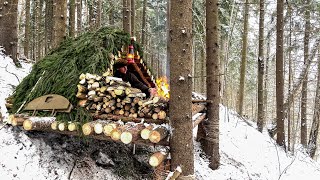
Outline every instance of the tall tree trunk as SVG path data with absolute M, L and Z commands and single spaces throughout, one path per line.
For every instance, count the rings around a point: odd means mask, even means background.
M 130 8 L 131 0 L 123 0 L 123 30 L 128 33 L 130 34 L 131 32 L 131 22 L 130 13 L 131 15 L 130 11 Z
M 8 1 L 4 0 L 0 0 L 0 5 L 2 17 L 0 19 L 0 45 L 4 47 L 6 51 L 6 54 L 12 58 L 14 63 L 19 67 L 19 63 L 17 59 L 17 44 L 18 40 L 17 33 L 17 26 L 18 6 L 18 0 L 14 0 Z
M 291 57 L 292 35 L 292 19 L 291 8 L 289 8 L 288 11 L 290 11 L 289 14 L 290 18 L 289 23 L 289 40 L 288 44 L 289 48 L 288 53 L 289 68 L 288 81 L 288 94 L 291 94 L 292 82 L 293 73 L 292 72 L 292 61 Z M 288 136 L 287 140 L 288 144 L 288 151 L 291 151 L 291 130 L 292 126 L 291 121 L 292 123 L 291 114 L 291 102 L 289 102 L 288 111 L 288 119 L 287 117 L 288 123 Z
M 29 58 L 29 52 L 30 30 L 30 0 L 26 0 L 26 13 L 25 28 L 24 45 L 24 54 L 26 58 Z
M 50 50 L 53 45 L 53 35 L 54 37 L 53 28 L 54 24 L 53 7 L 53 0 L 46 0 L 46 4 L 45 8 L 46 13 L 45 18 L 45 37 L 46 41 L 45 48 L 45 53 L 46 53 Z
M 113 5 L 113 1 L 111 0 L 109 2 L 110 9 L 109 14 L 109 22 L 110 26 L 113 26 L 114 24 L 114 13 L 113 9 L 114 9 Z
M 90 0 L 92 1 L 88 1 L 87 5 L 88 7 L 89 15 L 88 19 L 89 17 L 88 23 L 89 21 L 90 30 L 94 30 L 96 25 L 96 21 L 95 17 L 96 18 L 94 10 L 95 5 L 95 1 L 97 0 Z
M 70 6 L 69 15 L 70 13 L 69 18 L 69 36 L 71 37 L 75 37 L 75 9 L 76 7 L 75 0 L 70 0 Z
M 301 109 L 301 137 L 300 135 L 301 140 L 301 144 L 305 147 L 307 146 L 307 102 L 308 82 L 308 72 L 306 72 L 306 79 L 305 77 L 302 84 Z M 307 6 L 305 6 L 305 27 L 304 46 L 304 65 L 306 66 L 309 56 L 309 45 L 310 27 L 310 0 L 306 0 Z
M 245 1 L 244 21 L 243 37 L 242 44 L 242 54 L 241 58 L 240 77 L 239 91 L 238 104 L 238 111 L 239 115 L 241 115 L 243 114 L 243 110 L 244 92 L 245 83 L 246 67 L 246 63 L 247 49 L 247 45 L 248 27 L 248 21 L 249 7 L 248 0 Z
M 218 38 L 219 33 L 218 4 L 218 0 L 206 0 L 206 47 L 207 61 L 206 65 L 207 69 L 207 99 L 213 102 L 207 104 L 207 115 L 208 119 L 207 123 L 207 136 L 205 140 L 205 145 L 204 150 L 209 157 L 210 155 L 210 162 L 209 167 L 212 169 L 217 169 L 220 165 L 219 142 L 219 111 L 220 97 L 219 66 L 219 36 Z
M 315 153 L 317 149 L 318 144 L 317 144 L 319 132 L 320 116 L 320 48 L 318 52 L 318 66 L 317 83 L 316 94 L 314 104 L 315 104 L 314 111 L 312 126 L 311 126 L 309 138 L 308 147 L 308 151 L 307 151 L 310 156 L 310 157 L 314 158 L 315 157 Z
M 143 3 L 143 9 L 142 22 L 141 37 L 141 43 L 144 48 L 145 42 L 146 26 L 146 20 L 147 16 L 146 18 L 147 14 L 146 16 L 147 6 L 147 0 L 144 0 Z M 169 2 L 168 3 L 169 5 Z M 169 10 L 168 11 L 169 13 Z
M 277 137 L 277 144 L 281 146 L 285 146 L 284 121 L 284 111 L 283 113 L 284 107 L 283 109 L 284 101 L 284 83 L 283 72 L 284 74 L 283 67 L 283 27 L 284 29 L 283 20 L 283 4 L 284 6 L 283 0 L 277 0 L 277 22 L 276 26 L 277 26 L 276 48 L 276 98 L 277 106 L 276 104 L 277 110 L 277 126 L 278 130 Z
M 81 33 L 82 31 L 82 7 L 83 3 L 82 5 L 82 0 L 77 0 L 77 35 L 78 37 Z
M 260 9 L 259 28 L 259 43 L 258 71 L 258 115 L 257 126 L 259 131 L 262 132 L 265 124 L 264 105 L 263 97 L 264 91 L 263 87 L 264 69 L 264 0 L 260 0 Z
M 170 118 L 173 127 L 172 138 L 170 142 L 172 159 L 171 164 L 171 170 L 174 170 L 178 166 L 182 167 L 182 178 L 186 178 L 187 175 L 189 179 L 194 179 L 194 162 L 193 139 L 193 135 L 192 130 L 193 130 L 191 110 L 192 101 L 191 97 L 192 91 L 192 78 L 189 77 L 192 70 L 192 1 L 170 1 L 170 25 L 169 44 L 170 66 L 170 91 L 171 95 L 169 108 Z M 183 51 L 180 49 L 183 48 Z
M 67 0 L 56 0 L 53 5 L 54 7 L 54 43 L 54 47 L 56 47 L 65 39 L 66 35 L 66 26 L 67 8 Z
M 37 60 L 40 60 L 41 59 L 42 49 L 42 30 L 41 26 L 42 22 L 42 16 L 43 16 L 42 14 L 43 0 L 39 0 L 37 10 L 37 22 L 36 20 L 37 27 L 36 32 L 37 30 Z
M 102 0 L 98 0 L 97 5 L 97 19 L 96 26 L 98 30 L 101 26 L 101 21 L 102 17 L 101 19 L 102 13 Z
M 131 0 L 131 36 L 134 36 L 135 34 L 135 0 Z

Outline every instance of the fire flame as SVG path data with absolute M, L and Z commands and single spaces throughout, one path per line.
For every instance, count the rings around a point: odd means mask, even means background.
M 170 95 L 169 97 L 169 84 L 167 82 L 167 78 L 165 77 L 161 77 L 157 79 L 156 82 L 157 88 L 157 92 L 158 96 L 162 97 L 166 99 L 169 99 Z

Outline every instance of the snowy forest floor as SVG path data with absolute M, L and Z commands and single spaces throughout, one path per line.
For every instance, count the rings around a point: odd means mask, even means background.
M 16 127 L 2 126 L 0 122 L 0 176 L 2 180 L 19 179 L 62 179 L 88 179 L 92 180 L 99 179 L 150 179 L 153 171 L 147 163 L 152 147 L 147 147 L 137 146 L 135 156 L 132 152 L 132 145 L 125 145 L 118 143 L 106 142 L 90 139 L 82 140 L 76 137 L 40 132 L 27 132 Z M 212 171 L 208 166 L 208 159 L 202 151 L 199 143 L 195 141 L 195 170 L 197 179 L 202 180 L 209 180 L 213 179 L 222 180 L 230 179 L 235 180 L 274 180 L 278 179 L 285 180 L 305 179 L 312 180 L 316 180 L 320 179 L 320 164 L 309 158 L 302 148 L 297 148 L 294 154 L 284 152 L 284 150 L 276 145 L 275 141 L 269 137 L 267 132 L 260 133 L 256 129 L 255 123 L 251 121 L 244 121 L 233 111 L 221 106 L 220 111 L 220 145 L 221 165 L 218 170 Z M 30 70 L 30 65 L 22 62 L 23 68 L 18 69 L 14 67 L 11 59 L 5 58 L 0 54 L 0 99 L 1 111 L 3 118 L 7 118 L 8 115 L 4 106 L 5 98 L 9 96 L 13 89 Z

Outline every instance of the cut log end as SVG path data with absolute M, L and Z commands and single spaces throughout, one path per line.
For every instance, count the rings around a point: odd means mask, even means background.
M 51 129 L 56 130 L 57 130 L 58 126 L 58 123 L 57 122 L 53 122 L 52 124 L 51 122 Z
M 28 131 L 28 130 L 32 130 L 32 121 L 28 120 L 25 120 L 23 123 L 23 128 Z
M 68 125 L 68 129 L 69 131 L 73 131 L 77 130 L 77 126 L 76 123 L 69 123 Z
M 150 133 L 149 140 L 154 143 L 158 143 L 161 139 L 161 134 L 160 133 L 156 131 L 153 131 Z
M 123 142 L 124 144 L 128 144 L 132 142 L 133 137 L 131 133 L 129 132 L 123 132 L 121 135 L 120 139 L 122 143 Z
M 87 123 L 82 126 L 82 131 L 84 135 L 90 135 L 92 132 L 93 131 L 91 126 L 90 123 Z
M 111 132 L 111 139 L 115 141 L 116 141 L 120 140 L 121 136 L 121 131 L 116 128 L 117 129 L 113 129 Z
M 98 123 L 94 125 L 94 130 L 96 134 L 101 134 L 102 133 L 104 129 L 102 125 L 103 124 Z
M 157 158 L 153 156 L 151 156 L 149 160 L 149 164 L 153 167 L 157 167 L 160 163 L 158 159 L 159 158 Z
M 141 138 L 146 140 L 149 139 L 151 131 L 150 129 L 146 128 L 142 130 L 140 136 L 141 134 Z
M 103 131 L 106 136 L 110 136 L 113 129 L 115 129 L 117 125 L 114 123 L 110 123 L 112 124 L 108 124 L 104 126 L 104 130 Z
M 65 123 L 60 123 L 58 124 L 58 128 L 60 131 L 64 131 L 65 129 Z

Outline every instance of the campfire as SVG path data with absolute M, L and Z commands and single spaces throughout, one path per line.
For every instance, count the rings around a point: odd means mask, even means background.
M 164 75 L 164 77 L 161 77 L 156 80 L 156 84 L 158 88 L 157 87 L 157 92 L 158 96 L 159 96 L 165 99 L 165 100 L 169 100 L 170 95 L 169 94 L 169 84 L 167 83 L 167 79 Z

